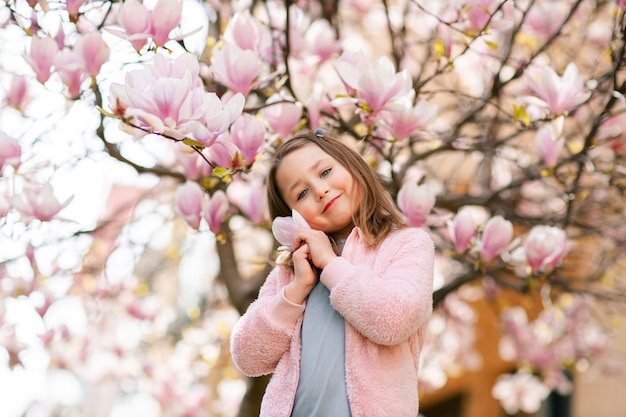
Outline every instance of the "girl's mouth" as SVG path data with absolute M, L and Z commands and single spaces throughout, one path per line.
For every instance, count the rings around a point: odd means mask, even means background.
M 325 206 L 322 212 L 323 213 L 325 213 L 337 200 L 340 196 L 341 195 L 339 195 L 330 200 Z

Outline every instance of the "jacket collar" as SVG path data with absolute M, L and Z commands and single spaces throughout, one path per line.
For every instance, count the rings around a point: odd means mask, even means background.
M 361 232 L 359 227 L 354 227 L 351 232 L 348 236 L 344 247 L 342 253 L 343 257 L 349 258 L 352 254 L 356 245 L 360 242 L 361 238 Z

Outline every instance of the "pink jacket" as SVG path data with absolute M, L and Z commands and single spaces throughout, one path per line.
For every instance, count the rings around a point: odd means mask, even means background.
M 330 303 L 345 318 L 346 340 L 346 384 L 352 417 L 415 417 L 418 413 L 417 376 L 425 329 L 432 312 L 434 247 L 431 239 L 423 229 L 407 228 L 393 232 L 376 250 L 368 250 L 361 240 L 359 228 L 355 228 L 348 238 L 341 256 L 331 261 L 322 272 L 320 279 L 330 290 Z M 262 402 L 260 417 L 290 417 L 299 376 L 300 332 L 304 306 L 291 303 L 284 297 L 284 288 L 294 276 L 285 267 L 277 267 L 269 275 L 256 301 L 252 303 L 234 328 L 231 340 L 231 351 L 234 362 L 245 375 L 256 376 L 273 373 Z

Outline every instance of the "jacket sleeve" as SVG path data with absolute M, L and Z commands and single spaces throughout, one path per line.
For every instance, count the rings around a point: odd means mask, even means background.
M 292 304 L 284 295 L 284 285 L 290 280 L 284 276 L 290 272 L 281 267 L 276 267 L 268 276 L 265 283 L 260 290 L 258 298 L 248 308 L 244 315 L 239 320 L 232 331 L 230 348 L 232 357 L 235 364 L 241 372 L 248 376 L 260 376 L 274 372 L 276 365 L 283 354 L 289 350 L 295 326 L 304 311 L 304 305 Z
M 434 267 L 434 245 L 427 233 L 421 229 L 407 228 L 396 232 L 389 236 L 377 251 L 370 254 L 376 257 L 374 268 L 353 264 L 343 257 L 338 257 L 329 263 L 321 274 L 321 280 L 331 291 L 330 301 L 333 306 L 359 333 L 373 342 L 382 345 L 394 345 L 405 341 L 427 322 L 432 313 L 432 299 Z

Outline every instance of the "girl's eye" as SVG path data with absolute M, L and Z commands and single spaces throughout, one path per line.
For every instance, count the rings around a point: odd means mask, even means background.
M 323 177 L 324 177 L 330 174 L 331 170 L 331 168 L 327 168 L 329 169 L 325 169 L 321 172 L 320 176 Z
M 303 198 L 307 195 L 308 191 L 307 189 L 303 190 L 297 195 L 297 200 L 299 200 Z

